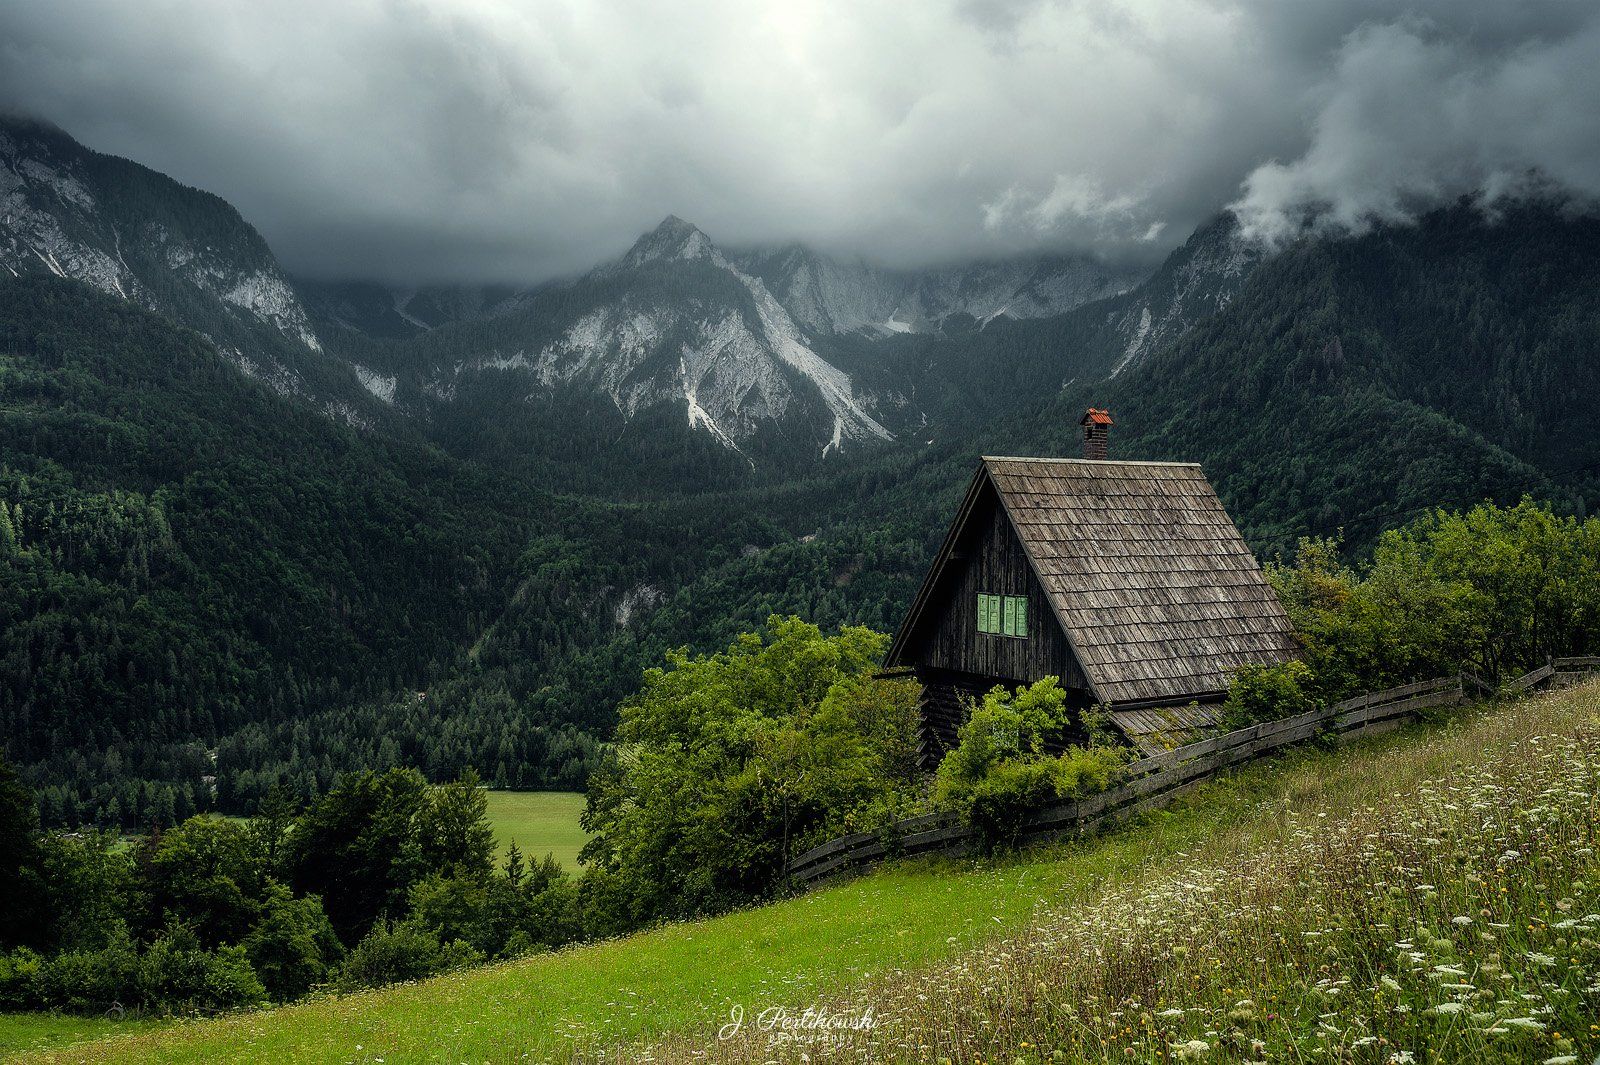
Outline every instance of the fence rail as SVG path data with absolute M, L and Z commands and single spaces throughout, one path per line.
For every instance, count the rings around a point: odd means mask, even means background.
M 1484 681 L 1465 673 L 1458 676 L 1436 678 L 1362 695 L 1291 718 L 1261 723 L 1138 760 L 1126 766 L 1124 782 L 1107 791 L 1060 803 L 1034 813 L 1019 826 L 1018 839 L 1034 841 L 1082 834 L 1160 806 L 1187 789 L 1225 769 L 1327 732 L 1342 741 L 1389 731 L 1426 708 L 1459 704 L 1467 699 L 1469 690 L 1493 691 Z M 979 833 L 951 813 L 928 813 L 899 821 L 881 830 L 840 836 L 791 859 L 784 873 L 792 885 L 805 888 L 839 876 L 863 871 L 885 860 L 934 853 L 957 856 L 973 852 L 980 843 Z M 1600 668 L 1600 656 L 1557 658 L 1505 686 L 1521 693 L 1551 683 L 1568 683 Z

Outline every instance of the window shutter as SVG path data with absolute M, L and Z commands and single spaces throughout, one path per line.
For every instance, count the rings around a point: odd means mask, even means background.
M 999 616 L 1000 612 L 999 605 L 999 597 L 991 594 L 986 596 L 987 603 L 986 624 L 985 632 L 996 634 L 1000 631 Z
M 1015 609 L 1016 599 L 1010 595 L 1003 598 L 1003 608 L 1002 633 L 1010 637 L 1016 635 L 1015 628 Z
M 988 596 L 982 592 L 977 594 L 977 631 L 983 633 L 988 631 Z
M 1028 637 L 1028 619 L 1027 615 L 1028 601 L 1026 597 L 1018 597 L 1015 601 L 1015 631 L 1014 635 L 1024 638 Z

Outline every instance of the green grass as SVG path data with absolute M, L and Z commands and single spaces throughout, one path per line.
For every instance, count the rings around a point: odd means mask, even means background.
M 578 870 L 578 853 L 589 837 L 578 824 L 585 802 L 583 794 L 568 792 L 489 791 L 488 796 L 488 817 L 495 836 L 497 855 L 503 857 L 513 841 L 528 861 L 538 861 L 551 853 L 569 872 Z
M 750 1012 L 770 1005 L 838 1001 L 962 956 L 982 957 L 1000 938 L 1020 934 L 1043 914 L 1073 913 L 1163 877 L 1181 876 L 1198 861 L 1220 861 L 1278 838 L 1286 810 L 1324 810 L 1337 819 L 1362 808 L 1378 788 L 1420 787 L 1449 773 L 1453 758 L 1493 759 L 1494 745 L 1509 742 L 1487 713 L 1447 726 L 1418 726 L 1342 751 L 1302 749 L 1206 784 L 1172 807 L 1121 831 L 1017 858 L 907 864 L 800 897 L 702 922 L 670 926 L 636 936 L 379 991 L 175 1027 L 94 1046 L 96 1061 L 439 1062 L 567 1059 L 575 1049 L 657 1040 L 700 1047 L 736 1002 Z M 1593 689 L 1584 708 L 1545 712 L 1559 725 L 1595 715 Z
M 118 1034 L 148 1030 L 163 1022 L 140 1019 L 109 1020 L 98 1017 L 82 1017 L 60 1014 L 30 1012 L 26 1013 L 0 1013 L 0 1057 L 7 1057 L 28 1050 L 56 1049 L 91 1040 L 101 1039 Z

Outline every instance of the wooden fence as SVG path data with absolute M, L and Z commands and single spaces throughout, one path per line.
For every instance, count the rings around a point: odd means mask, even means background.
M 1295 717 L 1257 724 L 1135 761 L 1126 767 L 1125 782 L 1106 791 L 1049 807 L 1032 815 L 1019 827 L 1018 840 L 1035 841 L 1080 835 L 1165 804 L 1182 791 L 1223 770 L 1324 733 L 1345 741 L 1394 729 L 1424 709 L 1463 703 L 1471 690 L 1492 694 L 1490 686 L 1469 674 L 1413 683 L 1356 697 Z M 899 821 L 881 830 L 841 836 L 792 858 L 785 872 L 790 884 L 803 889 L 832 878 L 860 872 L 888 859 L 936 853 L 953 856 L 974 852 L 981 843 L 977 831 L 950 813 L 930 813 Z M 1600 657 L 1557 658 L 1506 686 L 1521 693 L 1548 684 L 1568 684 L 1600 667 Z

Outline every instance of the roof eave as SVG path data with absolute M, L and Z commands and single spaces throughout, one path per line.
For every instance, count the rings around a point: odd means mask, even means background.
M 884 671 L 907 666 L 902 660 L 910 634 L 919 622 L 933 591 L 949 562 L 956 540 L 964 529 L 984 483 L 991 478 L 986 464 L 981 463 L 976 470 L 954 518 L 929 570 L 892 642 L 884 661 Z

